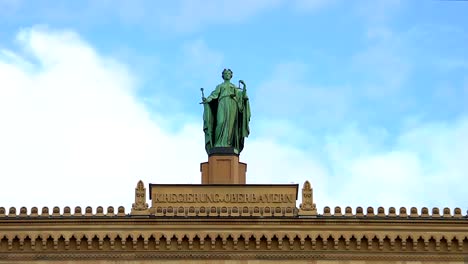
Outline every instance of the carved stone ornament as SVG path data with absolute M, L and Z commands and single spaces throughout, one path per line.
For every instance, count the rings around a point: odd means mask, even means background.
M 148 207 L 148 203 L 146 203 L 146 187 L 145 189 L 144 184 L 141 180 L 137 183 L 137 187 L 135 189 L 135 203 L 132 204 L 131 214 L 134 215 L 148 215 L 149 213 Z
M 309 181 L 305 181 L 305 182 L 302 189 L 302 202 L 300 205 L 299 216 L 317 216 L 317 212 L 316 205 L 313 201 L 313 191 L 311 187 L 311 185 Z

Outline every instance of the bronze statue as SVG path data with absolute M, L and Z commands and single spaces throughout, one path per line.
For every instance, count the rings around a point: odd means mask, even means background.
M 237 87 L 230 82 L 233 72 L 229 69 L 224 69 L 222 73 L 223 83 L 219 84 L 211 94 L 205 99 L 202 87 L 202 104 L 204 104 L 204 112 L 203 117 L 204 123 L 203 128 L 205 135 L 205 148 L 208 154 L 214 148 L 224 147 L 231 148 L 238 154 L 243 150 L 244 144 L 244 138 L 249 136 L 250 107 L 246 89 L 245 81 L 239 80 L 239 87 L 241 83 L 244 88 Z

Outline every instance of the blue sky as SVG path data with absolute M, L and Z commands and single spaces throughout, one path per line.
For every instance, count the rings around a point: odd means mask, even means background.
M 468 1 L 401 1 L 279 0 L 223 1 L 206 0 L 154 1 L 64 1 L 56 3 L 44 1 L 0 0 L 0 142 L 1 206 L 130 205 L 133 198 L 133 187 L 140 178 L 146 183 L 200 183 L 199 164 L 206 159 L 201 128 L 200 86 L 210 92 L 220 81 L 222 68 L 232 68 L 235 84 L 241 78 L 246 82 L 252 108 L 251 133 L 240 159 L 248 164 L 247 178 L 249 183 L 303 183 L 306 179 L 312 182 L 317 206 L 395 206 L 460 207 L 466 212 L 468 200 L 466 195 L 468 134 Z

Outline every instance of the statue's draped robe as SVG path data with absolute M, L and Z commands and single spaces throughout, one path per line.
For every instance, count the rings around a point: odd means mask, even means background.
M 205 146 L 207 151 L 213 147 L 233 147 L 241 152 L 244 146 L 244 138 L 249 135 L 250 106 L 246 94 L 240 89 L 236 87 L 231 83 L 221 83 L 216 88 L 207 99 L 207 103 L 204 104 L 204 120 Z

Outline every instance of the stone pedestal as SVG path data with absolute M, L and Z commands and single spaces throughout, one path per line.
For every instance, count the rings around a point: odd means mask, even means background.
M 208 162 L 201 163 L 200 167 L 202 179 L 202 184 L 246 184 L 246 174 L 247 164 L 239 162 L 239 157 L 238 153 L 235 149 L 231 148 L 215 148 L 210 151 L 209 155 Z

